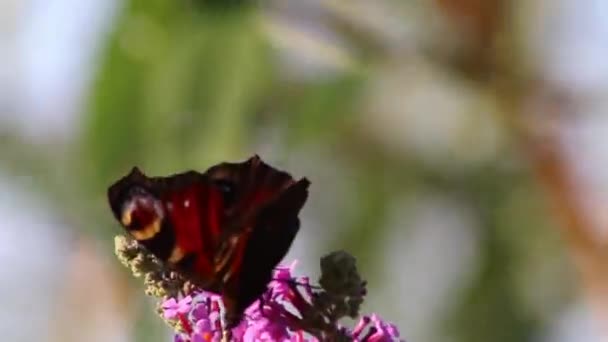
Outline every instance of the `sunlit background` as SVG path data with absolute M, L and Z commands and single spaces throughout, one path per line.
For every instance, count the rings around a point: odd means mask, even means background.
M 273 0 L 253 5 L 246 1 L 160 0 L 4 0 L 0 2 L 0 248 L 0 333 L 3 341 L 111 342 L 134 341 L 171 341 L 170 333 L 154 313 L 153 303 L 113 256 L 112 236 L 122 231 L 112 218 L 105 199 L 106 187 L 136 164 L 151 175 L 164 175 L 191 169 L 202 170 L 221 161 L 241 161 L 256 152 L 271 164 L 312 180 L 311 198 L 303 212 L 303 227 L 287 259 L 299 259 L 301 274 L 318 275 L 318 259 L 330 250 L 345 249 L 357 256 L 361 272 L 369 282 L 365 312 L 376 312 L 397 324 L 409 342 L 608 342 L 608 2 L 600 0 L 308 0 Z

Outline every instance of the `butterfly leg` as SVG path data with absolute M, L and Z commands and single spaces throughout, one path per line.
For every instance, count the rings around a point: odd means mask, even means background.
M 264 308 L 265 302 L 263 294 L 259 299 L 258 302 L 258 309 L 259 311 L 263 316 L 264 312 Z
M 222 337 L 221 341 L 224 342 L 230 342 L 232 339 L 232 333 L 231 329 L 227 328 L 223 330 Z

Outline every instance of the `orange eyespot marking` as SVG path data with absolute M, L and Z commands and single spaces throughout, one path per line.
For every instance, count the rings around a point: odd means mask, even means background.
M 134 230 L 129 230 L 129 232 L 135 239 L 139 241 L 152 239 L 155 235 L 159 233 L 161 229 L 161 221 L 158 217 L 150 224 L 140 229 Z
M 172 251 L 170 257 L 169 256 L 168 262 L 173 264 L 177 263 L 183 259 L 185 255 L 185 253 L 183 249 L 178 246 L 175 246 Z
M 121 219 L 121 223 L 126 227 L 127 227 L 131 224 L 132 220 L 132 208 L 131 210 L 130 208 L 123 211 Z
M 148 198 L 136 198 L 132 199 L 124 205 L 121 217 L 121 222 L 130 234 L 137 240 L 147 240 L 151 239 L 159 233 L 162 227 L 162 225 L 164 214 L 158 203 Z

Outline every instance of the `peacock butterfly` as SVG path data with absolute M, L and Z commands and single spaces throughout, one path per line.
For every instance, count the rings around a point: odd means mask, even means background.
M 309 181 L 305 178 L 295 181 L 290 174 L 276 169 L 265 163 L 256 155 L 241 163 L 223 163 L 213 166 L 203 173 L 190 171 L 166 177 L 149 177 L 136 168 L 108 188 L 109 204 L 114 215 L 130 235 L 157 257 L 203 289 L 221 294 L 226 308 L 226 321 L 229 327 L 239 322 L 245 309 L 263 293 L 271 279 L 273 270 L 288 251 L 299 229 L 300 222 L 298 216 L 308 196 Z

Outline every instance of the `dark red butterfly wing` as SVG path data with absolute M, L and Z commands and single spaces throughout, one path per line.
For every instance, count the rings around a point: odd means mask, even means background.
M 242 163 L 223 163 L 209 169 L 206 173 L 211 181 L 223 188 L 226 195 L 226 225 L 231 226 L 224 231 L 226 235 L 216 257 L 217 270 L 224 282 L 223 296 L 226 307 L 226 317 L 228 324 L 236 324 L 240 319 L 243 311 L 264 292 L 274 269 L 288 251 L 299 229 L 298 215 L 307 198 L 309 182 L 305 178 L 296 182 L 288 173 L 273 168 L 255 156 Z
M 147 177 L 135 167 L 132 172 L 111 186 L 108 191 L 109 202 L 115 216 L 135 239 L 162 260 L 174 266 L 205 288 L 212 289 L 218 286 L 214 271 L 213 258 L 220 243 L 223 206 L 222 192 L 207 180 L 205 175 L 192 171 L 167 177 Z
M 264 204 L 279 196 L 283 190 L 295 183 L 295 181 L 288 173 L 276 169 L 264 163 L 257 155 L 241 163 L 222 163 L 212 167 L 205 172 L 209 179 L 223 189 L 226 199 L 226 212 L 227 216 L 237 216 L 244 217 L 259 209 Z
M 239 323 L 241 313 L 264 292 L 271 279 L 273 271 L 277 265 L 287 253 L 299 229 L 300 223 L 298 214 L 307 197 L 307 188 L 309 184 L 307 180 L 302 180 L 289 187 L 282 195 L 261 209 L 255 217 L 255 221 L 243 247 L 240 263 L 231 264 L 231 271 L 236 276 L 225 285 L 224 295 L 227 308 L 227 321 L 230 325 Z
M 263 293 L 272 276 L 272 271 L 288 251 L 299 229 L 298 215 L 308 196 L 309 180 L 303 179 L 296 182 L 288 173 L 273 168 L 255 156 L 242 163 L 223 163 L 212 167 L 203 174 L 192 171 L 167 177 L 147 177 L 136 168 L 129 174 L 110 187 L 108 193 L 110 205 L 114 214 L 131 235 L 162 260 L 174 266 L 186 276 L 204 289 L 221 293 L 226 307 L 226 318 L 229 325 L 238 323 L 245 309 Z

